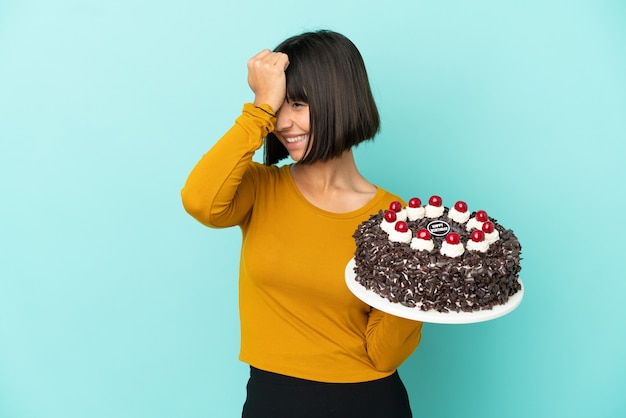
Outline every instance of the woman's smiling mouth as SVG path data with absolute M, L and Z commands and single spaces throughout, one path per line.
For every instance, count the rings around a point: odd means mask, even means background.
M 299 135 L 301 136 L 291 137 L 285 137 L 285 140 L 289 143 L 294 143 L 306 140 L 307 139 L 307 135 Z

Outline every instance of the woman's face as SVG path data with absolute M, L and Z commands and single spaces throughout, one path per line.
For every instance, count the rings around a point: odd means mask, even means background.
M 303 159 L 309 147 L 309 143 L 312 139 L 310 136 L 310 118 L 309 107 L 307 103 L 300 101 L 294 101 L 287 99 L 280 108 L 277 113 L 277 120 L 275 125 L 274 134 L 287 150 L 291 158 L 297 162 Z

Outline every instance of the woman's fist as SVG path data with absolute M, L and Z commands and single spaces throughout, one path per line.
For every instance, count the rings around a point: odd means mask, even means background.
M 275 52 L 265 49 L 257 54 L 248 61 L 248 83 L 255 95 L 254 104 L 257 105 L 268 104 L 276 113 L 282 105 L 286 96 L 286 82 L 285 71 L 289 64 L 289 60 L 286 54 L 279 52 Z

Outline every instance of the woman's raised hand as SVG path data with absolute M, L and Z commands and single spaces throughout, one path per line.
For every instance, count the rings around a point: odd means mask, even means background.
M 285 71 L 289 64 L 289 60 L 286 54 L 279 52 L 275 52 L 265 49 L 257 54 L 248 61 L 248 83 L 255 95 L 254 104 L 257 105 L 268 104 L 276 113 L 282 105 L 286 96 L 286 82 Z

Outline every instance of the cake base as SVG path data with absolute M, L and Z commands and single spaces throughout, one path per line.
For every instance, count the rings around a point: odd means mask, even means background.
M 398 303 L 394 303 L 383 297 L 373 291 L 367 289 L 356 281 L 356 276 L 354 272 L 355 262 L 352 258 L 347 265 L 345 271 L 345 280 L 349 289 L 357 298 L 375 308 L 387 313 L 404 318 L 423 322 L 443 324 L 466 324 L 482 322 L 498 318 L 503 316 L 511 312 L 518 307 L 522 300 L 524 292 L 523 283 L 519 280 L 521 289 L 511 296 L 505 304 L 493 306 L 491 309 L 486 309 L 468 312 L 439 312 L 435 310 L 424 311 L 420 309 L 419 303 L 416 307 L 408 307 Z

